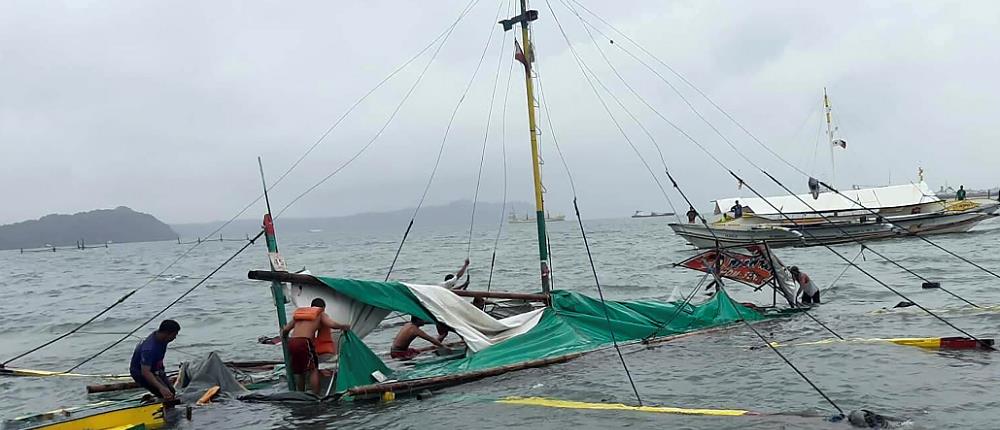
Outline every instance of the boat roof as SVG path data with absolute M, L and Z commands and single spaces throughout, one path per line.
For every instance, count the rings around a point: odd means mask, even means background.
M 716 200 L 716 213 L 727 211 L 738 201 L 745 208 L 749 207 L 756 215 L 769 215 L 783 213 L 804 213 L 842 211 L 863 209 L 855 202 L 859 202 L 865 207 L 873 209 L 907 206 L 940 201 L 923 181 L 916 183 L 870 188 L 841 190 L 842 195 L 831 192 L 821 193 L 816 200 L 809 194 L 790 195 L 761 198 L 727 198 Z M 809 205 L 803 203 L 800 198 Z

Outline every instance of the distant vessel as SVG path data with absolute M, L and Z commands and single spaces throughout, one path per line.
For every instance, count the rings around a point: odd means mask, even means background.
M 311 233 L 318 233 L 323 232 L 323 229 L 309 229 L 308 232 Z
M 516 213 L 511 213 L 508 217 L 508 222 L 512 224 L 523 223 L 536 223 L 536 217 L 534 213 L 527 212 L 523 217 L 519 217 Z M 545 221 L 550 222 L 565 221 L 565 215 L 559 214 L 553 215 L 547 212 L 546 211 Z
M 637 210 L 630 218 L 644 218 L 655 217 L 672 216 L 675 214 L 671 212 L 655 212 L 639 211 Z

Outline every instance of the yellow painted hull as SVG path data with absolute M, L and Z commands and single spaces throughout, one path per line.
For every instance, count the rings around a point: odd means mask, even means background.
M 746 410 L 720 409 L 700 409 L 654 406 L 633 406 L 616 403 L 596 403 L 572 401 L 535 397 L 508 397 L 497 401 L 498 403 L 546 407 L 572 409 L 596 410 L 631 411 L 658 413 L 713 416 L 734 416 L 757 415 L 756 413 Z
M 114 410 L 63 421 L 31 427 L 31 429 L 60 430 L 119 430 L 139 428 L 156 429 L 163 427 L 165 423 L 161 404 L 156 403 L 147 405 L 137 406 Z

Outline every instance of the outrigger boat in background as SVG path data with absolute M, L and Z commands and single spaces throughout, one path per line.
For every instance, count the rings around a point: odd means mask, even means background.
M 814 246 L 870 240 L 918 234 L 922 235 L 964 232 L 994 215 L 1000 206 L 1000 201 L 983 198 L 973 198 L 962 200 L 945 200 L 935 195 L 924 181 L 922 167 L 917 183 L 868 188 L 857 188 L 835 192 L 821 192 L 819 180 L 809 179 L 810 193 L 759 198 L 725 198 L 714 201 L 714 218 L 708 225 L 693 222 L 668 224 L 672 230 L 697 248 L 742 246 L 765 242 L 773 248 L 788 246 Z M 834 148 L 846 148 L 847 142 L 834 136 L 837 128 L 833 126 L 831 105 L 824 89 L 824 103 L 828 143 L 830 149 L 831 183 L 835 182 Z M 741 207 L 741 216 L 734 214 L 737 204 Z
M 528 223 L 532 224 L 536 223 L 536 215 L 528 213 L 523 216 L 525 217 L 518 217 L 516 213 L 511 213 L 508 217 L 508 223 L 513 224 Z M 560 214 L 552 215 L 546 212 L 544 219 L 547 222 L 557 222 L 565 220 L 565 215 Z
M 716 238 L 721 246 L 735 246 L 766 242 L 770 247 L 797 246 L 811 246 L 888 238 L 916 234 L 926 235 L 967 231 L 979 223 L 994 216 L 1000 205 L 999 201 L 980 198 L 946 201 L 935 196 L 924 182 L 913 184 L 841 191 L 844 196 L 833 193 L 822 193 L 817 200 L 810 194 L 761 198 L 729 198 L 717 200 L 715 206 L 716 218 L 707 225 L 690 223 L 669 223 L 673 231 L 698 248 L 717 247 Z M 743 216 L 735 218 L 729 208 L 736 205 L 737 200 L 743 209 Z M 872 215 L 867 209 L 875 211 L 879 216 Z
M 659 217 L 672 216 L 675 214 L 671 212 L 653 212 L 639 211 L 635 211 L 631 218 L 642 218 Z

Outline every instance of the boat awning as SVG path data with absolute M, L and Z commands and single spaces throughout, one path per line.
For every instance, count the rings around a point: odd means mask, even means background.
M 742 206 L 759 215 L 787 214 L 860 210 L 864 208 L 853 202 L 858 202 L 870 209 L 900 207 L 940 201 L 924 182 L 873 188 L 840 190 L 844 196 L 831 192 L 821 193 L 816 200 L 809 194 L 790 195 L 761 198 L 728 198 L 716 200 L 716 213 L 727 212 L 739 201 Z M 799 200 L 807 202 L 808 206 Z

